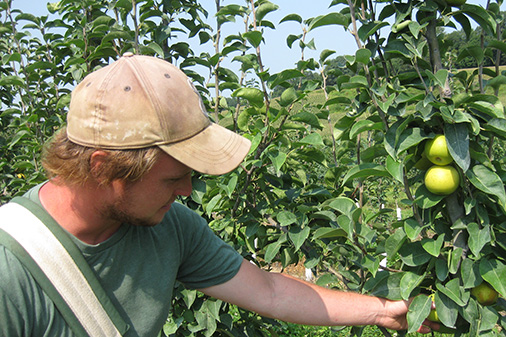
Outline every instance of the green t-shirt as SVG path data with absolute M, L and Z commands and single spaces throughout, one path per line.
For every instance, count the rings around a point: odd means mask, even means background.
M 159 225 L 152 227 L 143 227 L 124 225 L 109 239 L 97 245 L 86 244 L 72 236 L 73 240 L 77 245 L 125 321 L 130 327 L 125 336 L 157 336 L 166 321 L 171 304 L 173 290 L 176 280 L 191 288 L 202 288 L 222 283 L 230 279 L 238 272 L 242 258 L 233 248 L 218 238 L 209 228 L 203 218 L 181 204 L 175 203 Z M 74 336 L 50 299 L 42 290 L 30 274 L 13 254 L 0 244 L 0 336 L 16 337 L 20 336 L 53 337 Z M 28 192 L 25 196 L 40 204 L 38 193 L 40 186 Z

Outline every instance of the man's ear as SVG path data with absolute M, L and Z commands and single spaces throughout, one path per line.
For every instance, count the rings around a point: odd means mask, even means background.
M 104 169 L 104 168 L 107 164 L 108 158 L 108 152 L 102 150 L 98 150 L 94 152 L 93 152 L 89 160 L 90 170 L 92 176 L 99 184 L 104 182 L 105 179 L 102 177 L 102 173 Z

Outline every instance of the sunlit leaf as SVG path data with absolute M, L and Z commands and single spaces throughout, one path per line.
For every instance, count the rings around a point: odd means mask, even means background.
M 366 163 L 355 166 L 349 170 L 343 179 L 343 184 L 346 184 L 349 180 L 361 178 L 360 179 L 366 178 L 372 176 L 382 176 L 389 177 L 390 175 L 384 166 L 371 163 Z
M 417 331 L 420 327 L 425 319 L 427 318 L 429 314 L 431 309 L 431 305 L 432 301 L 427 295 L 419 295 L 414 298 L 409 307 L 409 310 L 407 314 L 408 328 L 408 333 L 412 333 Z
M 421 283 L 424 279 L 425 278 L 425 274 L 420 275 L 410 272 L 406 272 L 402 278 L 400 284 L 401 291 L 401 295 L 404 300 L 408 300 L 412 295 L 412 293 Z
M 310 21 L 308 31 L 310 31 L 318 27 L 329 25 L 340 25 L 346 27 L 348 26 L 348 21 L 347 17 L 340 13 L 335 12 L 333 13 L 329 13 L 324 15 L 318 16 L 314 18 Z
M 265 1 L 258 6 L 255 13 L 257 21 L 262 21 L 267 14 L 271 12 L 275 11 L 280 7 L 268 1 Z
M 323 227 L 318 229 L 313 233 L 313 239 L 333 239 L 341 237 L 346 237 L 347 233 L 342 229 L 341 229 Z
M 467 230 L 469 234 L 468 244 L 471 251 L 474 255 L 478 257 L 482 249 L 485 245 L 491 241 L 490 228 L 489 224 L 483 227 L 485 228 L 480 229 L 478 224 L 474 222 L 467 224 Z
M 295 251 L 298 251 L 305 241 L 309 236 L 310 232 L 310 230 L 309 226 L 305 226 L 304 228 L 296 227 L 292 226 L 294 227 L 291 227 L 288 234 L 295 247 Z
M 468 170 L 471 161 L 469 147 L 469 133 L 466 124 L 462 123 L 457 124 L 445 124 L 445 137 L 447 142 L 447 146 L 450 154 L 459 167 L 465 172 Z
M 495 195 L 499 200 L 504 207 L 506 204 L 506 194 L 503 182 L 499 176 L 494 172 L 485 166 L 481 165 L 475 165 L 472 169 L 467 171 L 466 175 L 469 180 L 475 187 L 484 192 L 490 194 Z
M 435 257 L 438 257 L 440 254 L 440 252 L 444 242 L 444 235 L 441 235 L 437 237 L 437 239 L 430 238 L 426 238 L 422 239 L 421 244 L 422 242 L 422 246 L 426 252 Z
M 285 17 L 281 19 L 279 23 L 285 22 L 288 21 L 295 21 L 301 23 L 302 23 L 302 18 L 299 14 L 295 14 L 289 14 L 285 16 Z

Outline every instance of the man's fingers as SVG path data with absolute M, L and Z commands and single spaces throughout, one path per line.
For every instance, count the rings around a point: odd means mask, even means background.
M 424 334 L 429 333 L 432 331 L 438 331 L 440 328 L 441 327 L 439 323 L 430 321 L 426 319 L 423 323 L 423 325 L 416 331 Z

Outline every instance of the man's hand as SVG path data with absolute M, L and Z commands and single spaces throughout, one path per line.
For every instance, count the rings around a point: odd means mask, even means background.
M 384 300 L 384 303 L 387 315 L 383 319 L 378 325 L 380 325 L 389 329 L 398 330 L 408 330 L 408 325 L 406 317 L 411 301 L 394 301 Z M 430 321 L 426 319 L 421 327 L 417 331 L 420 333 L 429 333 L 433 330 L 437 331 L 440 327 L 438 323 Z M 434 302 L 432 305 L 434 306 Z

